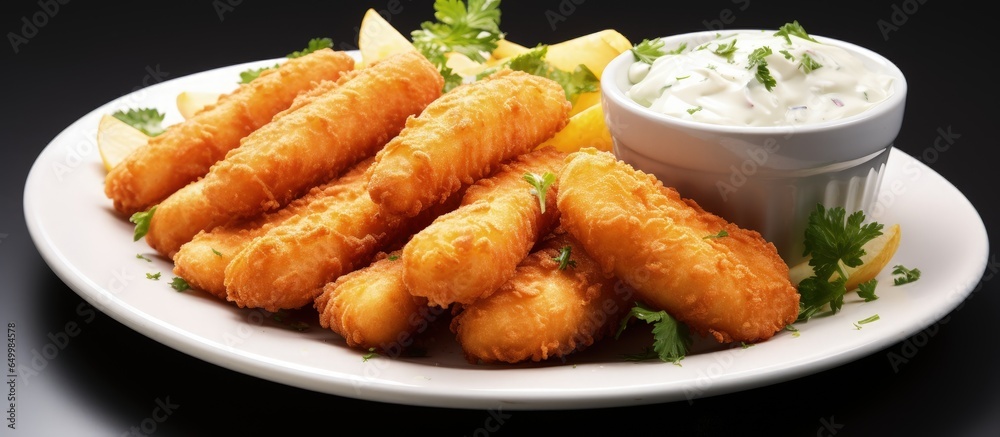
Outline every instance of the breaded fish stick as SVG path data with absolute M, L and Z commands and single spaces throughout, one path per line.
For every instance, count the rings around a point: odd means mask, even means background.
M 622 317 L 631 308 L 627 293 L 616 293 L 617 278 L 605 274 L 570 234 L 556 232 L 546 238 L 539 247 L 520 263 L 514 276 L 490 296 L 466 306 L 452 319 L 451 328 L 470 363 L 480 363 L 538 361 L 561 357 L 585 349 L 601 339 L 614 334 Z M 571 264 L 560 268 L 560 256 L 564 248 L 569 251 Z
M 353 58 L 343 52 L 321 49 L 302 57 L 287 60 L 279 68 L 265 71 L 256 79 L 219 99 L 217 103 L 199 112 L 190 119 L 167 128 L 165 132 L 151 139 L 146 146 L 138 149 L 110 171 L 106 177 L 105 191 L 117 210 L 128 215 L 145 210 L 158 203 L 177 190 L 205 175 L 213 164 L 224 158 L 227 152 L 239 146 L 240 140 L 270 121 L 275 115 L 289 107 L 297 96 L 325 80 L 337 80 L 342 74 L 355 68 Z
M 179 190 L 162 202 L 152 216 L 146 240 L 149 245 L 161 253 L 170 256 L 198 232 L 237 219 L 249 217 L 280 208 L 312 187 L 330 179 L 366 157 L 372 156 L 402 129 L 408 117 L 418 113 L 441 93 L 443 78 L 434 66 L 417 52 L 406 52 L 385 59 L 368 67 L 346 74 L 335 88 L 313 99 L 302 107 L 267 124 L 246 137 L 240 146 L 211 168 L 205 177 Z
M 251 219 L 246 219 L 219 226 L 209 231 L 200 231 L 190 242 L 183 244 L 173 259 L 175 266 L 173 272 L 184 279 L 193 287 L 210 293 L 224 300 L 227 296 L 224 281 L 226 268 L 231 260 L 255 238 L 264 234 L 273 227 L 279 226 L 292 218 L 326 206 L 332 202 L 347 202 L 367 195 L 365 174 L 374 158 L 369 158 L 360 163 L 344 174 L 327 183 L 314 188 L 304 196 L 293 201 L 283 208 Z
M 531 184 L 524 179 L 527 173 L 557 175 L 567 155 L 552 148 L 546 148 L 522 155 L 512 161 L 501 165 L 495 174 L 480 180 L 468 188 L 459 207 L 454 211 L 441 215 L 428 226 L 413 236 L 403 249 L 404 270 L 403 280 L 413 295 L 427 298 L 430 305 L 446 307 L 455 302 L 467 304 L 490 294 L 513 275 L 517 265 L 530 251 L 537 241 L 552 231 L 558 222 L 559 212 L 555 205 L 555 185 L 550 185 L 546 191 L 544 212 Z
M 369 192 L 373 199 L 389 212 L 411 216 L 451 195 L 463 184 L 470 184 L 494 171 L 500 163 L 531 150 L 565 126 L 571 105 L 560 85 L 551 80 L 526 73 L 507 69 L 498 72 L 487 78 L 455 88 L 430 105 L 418 116 L 410 120 L 400 134 L 379 151 L 369 186 Z
M 391 254 L 380 253 L 370 265 L 341 276 L 323 287 L 321 294 L 315 299 L 314 306 L 318 312 L 321 326 L 330 329 L 344 337 L 348 346 L 363 349 L 375 348 L 379 352 L 399 353 L 413 343 L 415 336 L 427 329 L 430 323 L 439 318 L 442 314 L 434 314 L 434 309 L 427 307 L 426 299 L 411 296 L 402 281 L 402 263 L 398 251 Z
M 719 342 L 756 342 L 765 340 L 795 320 L 798 313 L 798 293 L 790 281 L 788 268 L 772 244 L 764 240 L 758 232 L 741 228 L 703 209 L 692 200 L 682 199 L 676 190 L 664 186 L 653 176 L 634 169 L 610 153 L 588 148 L 571 154 L 559 177 L 558 204 L 563 225 L 600 264 L 605 272 L 613 273 L 636 290 L 636 297 L 654 307 L 666 311 L 700 335 L 711 334 Z
M 373 256 L 399 239 L 410 235 L 425 226 L 445 208 L 457 207 L 458 199 L 444 202 L 415 217 L 394 216 L 381 210 L 365 192 L 352 199 L 311 205 L 307 214 L 299 214 L 251 241 L 244 250 L 237 254 L 227 266 L 225 272 L 225 285 L 228 299 L 241 307 L 262 308 L 269 311 L 300 308 L 313 303 L 325 284 L 370 262 Z

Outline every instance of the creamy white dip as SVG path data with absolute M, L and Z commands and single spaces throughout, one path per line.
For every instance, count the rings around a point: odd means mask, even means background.
M 779 36 L 773 31 L 721 34 L 717 39 L 695 47 L 663 47 L 664 51 L 678 51 L 658 57 L 651 64 L 639 61 L 631 65 L 628 78 L 633 84 L 626 93 L 631 99 L 655 111 L 680 118 L 714 124 L 741 126 L 775 126 L 816 123 L 844 118 L 863 112 L 887 98 L 892 93 L 893 81 L 891 76 L 867 68 L 860 59 L 842 48 L 817 42 L 795 35 Z M 774 80 L 762 80 L 760 66 L 751 62 L 755 57 L 766 62 L 764 74 Z M 771 49 L 767 56 L 751 56 L 756 49 Z

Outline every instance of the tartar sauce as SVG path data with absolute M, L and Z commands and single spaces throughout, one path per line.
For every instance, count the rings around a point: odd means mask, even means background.
M 779 36 L 773 31 L 721 34 L 717 39 L 696 47 L 675 48 L 663 47 L 665 51 L 679 51 L 658 57 L 652 64 L 639 61 L 631 65 L 628 74 L 632 86 L 626 93 L 631 99 L 655 111 L 680 118 L 715 124 L 742 126 L 774 126 L 815 123 L 843 118 L 860 113 L 884 100 L 892 93 L 892 76 L 868 69 L 860 59 L 843 49 L 794 35 Z

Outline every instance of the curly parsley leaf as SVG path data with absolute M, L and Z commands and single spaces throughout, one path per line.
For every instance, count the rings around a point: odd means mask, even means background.
M 859 284 L 858 289 L 858 295 L 863 298 L 865 302 L 869 302 L 878 299 L 878 296 L 874 293 L 877 285 L 877 279 L 872 279 L 863 283 Z
M 799 66 L 807 74 L 813 71 L 822 67 L 822 65 L 813 59 L 807 52 L 802 55 L 802 59 Z
M 134 241 L 137 241 L 145 236 L 148 231 L 151 219 L 156 210 L 157 206 L 153 205 L 148 211 L 141 212 L 137 212 L 130 216 L 129 221 L 135 224 L 134 233 Z
M 526 173 L 523 177 L 533 187 L 531 192 L 538 198 L 540 209 L 543 214 L 546 212 L 546 194 L 549 188 L 556 180 L 556 175 L 550 172 L 547 172 L 541 175 L 534 173 Z
M 477 62 L 485 62 L 484 53 L 491 53 L 497 46 L 497 42 L 505 35 L 499 30 L 500 17 L 499 0 L 469 0 L 468 7 L 462 0 L 436 0 L 434 5 L 436 21 L 423 22 L 420 29 L 411 32 L 411 39 L 415 47 L 430 61 L 436 66 L 445 78 L 445 92 L 462 83 L 462 78 L 446 66 L 448 53 L 455 52 L 460 53 Z
M 644 359 L 656 357 L 665 362 L 671 362 L 678 365 L 681 360 L 685 357 L 692 343 L 692 339 L 687 325 L 679 322 L 665 311 L 657 311 L 647 307 L 638 301 L 622 321 L 616 335 L 616 339 L 623 332 L 632 317 L 654 325 L 652 331 L 654 338 L 654 343 L 652 347 L 652 355 L 648 350 L 642 354 L 627 356 L 631 359 Z
M 713 53 L 726 59 L 731 62 L 733 56 L 737 49 L 736 46 L 736 40 L 735 38 L 727 44 L 718 44 L 715 50 L 713 50 Z
M 748 62 L 747 69 L 756 69 L 755 76 L 758 82 L 759 82 L 766 87 L 767 91 L 771 91 L 776 85 L 776 81 L 771 75 L 767 62 L 765 58 L 773 53 L 769 46 L 756 48 L 748 57 Z
M 902 265 L 895 265 L 892 273 L 898 276 L 894 278 L 894 285 L 900 285 L 916 281 L 920 278 L 921 271 L 917 268 L 909 269 Z
M 814 42 L 819 42 L 808 35 L 804 28 L 796 20 L 791 23 L 787 23 L 780 28 L 774 35 L 784 37 L 789 44 L 792 44 L 790 36 L 795 36 Z
M 477 80 L 492 74 L 498 70 L 506 67 L 512 69 L 551 79 L 561 85 L 567 98 L 571 103 L 575 103 L 580 94 L 599 91 L 599 81 L 594 73 L 583 64 L 578 65 L 572 72 L 558 69 L 544 60 L 549 46 L 540 45 L 524 53 L 517 56 L 493 68 L 487 69 L 477 75 Z
M 111 115 L 150 136 L 157 136 L 165 131 L 162 125 L 165 115 L 154 108 L 143 108 L 139 109 L 117 110 Z
M 800 297 L 800 310 L 797 322 L 805 321 L 812 317 L 828 305 L 832 313 L 839 311 L 843 304 L 843 298 L 847 291 L 845 286 L 847 277 L 842 266 L 857 268 L 863 263 L 862 258 L 865 254 L 863 247 L 866 243 L 882 234 L 883 225 L 876 222 L 864 224 L 865 218 L 863 211 L 857 211 L 846 217 L 846 210 L 841 207 L 826 209 L 821 203 L 810 214 L 804 240 L 805 249 L 804 256 L 810 256 L 809 265 L 813 267 L 814 275 L 801 281 L 798 285 Z M 873 296 L 874 285 L 864 285 L 871 288 Z
M 666 50 L 663 50 L 664 42 L 659 37 L 651 40 L 645 39 L 630 49 L 634 56 L 636 61 L 651 64 L 658 58 L 667 54 Z
M 189 289 L 190 287 L 189 283 L 184 279 L 180 277 L 174 277 L 170 283 L 171 287 L 175 289 L 176 291 L 181 292 Z
M 571 259 L 572 247 L 570 246 L 565 246 L 560 249 L 560 254 L 552 259 L 559 262 L 558 270 L 564 270 L 568 267 L 576 267 L 576 261 Z

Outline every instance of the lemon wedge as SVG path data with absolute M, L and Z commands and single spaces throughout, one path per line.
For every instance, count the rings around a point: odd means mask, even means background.
M 187 120 L 206 107 L 213 105 L 218 101 L 220 94 L 208 92 L 196 92 L 186 91 L 179 94 L 176 100 L 177 107 L 183 118 Z
M 150 137 L 143 132 L 120 120 L 110 115 L 104 115 L 99 122 L 97 137 L 97 146 L 105 168 L 109 171 L 135 150 L 147 144 Z
M 873 279 L 887 266 L 898 249 L 901 238 L 901 232 L 899 224 L 894 224 L 883 229 L 882 235 L 874 238 L 866 243 L 863 247 L 865 254 L 861 259 L 863 263 L 855 268 L 847 267 L 842 268 L 847 276 L 845 287 L 849 291 L 856 289 L 858 285 Z M 813 275 L 813 270 L 808 259 L 790 268 L 790 279 L 795 286 L 804 279 Z
M 561 151 L 569 153 L 578 150 L 583 147 L 593 147 L 605 151 L 612 151 L 612 141 L 609 129 L 605 123 L 602 105 L 594 104 L 572 116 L 566 126 L 552 137 L 538 146 L 538 148 L 552 146 Z
M 416 49 L 411 42 L 387 21 L 375 9 L 368 9 L 363 18 L 359 30 L 359 39 L 358 44 L 362 62 L 357 63 L 357 68 L 361 68 L 379 60 L 395 54 Z

